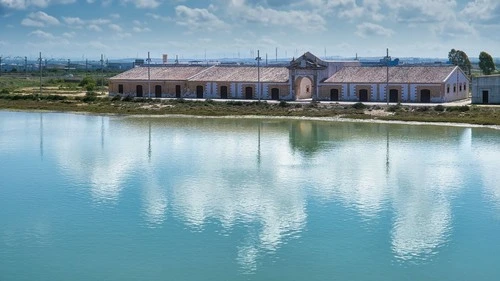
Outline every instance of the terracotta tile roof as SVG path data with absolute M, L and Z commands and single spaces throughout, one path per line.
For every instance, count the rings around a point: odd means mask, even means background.
M 150 80 L 158 80 L 179 81 L 186 80 L 195 75 L 208 68 L 209 67 L 203 66 L 166 66 L 162 67 L 150 67 Z M 110 78 L 112 80 L 148 80 L 148 67 L 137 67 Z
M 164 66 L 162 67 L 150 67 L 150 80 L 158 80 L 175 81 L 182 80 L 215 82 L 258 82 L 257 66 L 214 66 L 210 67 L 204 66 Z M 289 70 L 285 67 L 260 67 L 260 78 L 261 82 L 267 82 L 286 83 L 289 79 Z M 111 78 L 111 80 L 148 80 L 148 74 L 147 67 L 137 67 L 132 69 Z
M 398 66 L 398 67 L 389 67 L 389 83 L 421 83 L 434 84 L 441 83 L 452 73 L 456 66 Z M 323 82 L 325 83 L 385 83 L 387 78 L 386 67 L 345 67 Z
M 235 82 L 258 82 L 258 72 L 257 67 L 251 66 L 215 66 L 192 77 L 189 81 L 203 81 L 224 82 L 228 81 Z M 260 82 L 274 82 L 278 83 L 283 82 L 288 82 L 289 78 L 289 70 L 285 67 L 260 67 Z

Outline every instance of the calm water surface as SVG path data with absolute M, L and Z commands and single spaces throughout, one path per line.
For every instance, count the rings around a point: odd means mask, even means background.
M 478 128 L 273 120 L 105 117 L 56 113 L 0 112 L 0 281 L 39 280 L 357 280 L 500 280 L 500 131 Z

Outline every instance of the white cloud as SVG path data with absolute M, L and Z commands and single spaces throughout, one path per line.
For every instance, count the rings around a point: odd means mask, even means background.
M 115 13 L 111 14 L 110 13 L 110 17 L 114 19 L 119 19 L 120 17 L 120 15 Z
M 469 2 L 461 12 L 461 15 L 473 21 L 487 21 L 487 22 L 498 19 L 500 16 L 500 2 L 497 0 L 474 0 Z
M 63 17 L 63 20 L 66 24 L 71 25 L 83 25 L 84 23 L 84 21 L 78 17 Z
M 12 9 L 20 9 L 18 10 L 25 9 L 31 7 L 35 7 L 44 8 L 50 5 L 55 4 L 68 4 L 76 2 L 76 0 L 0 0 L 0 6 L 6 7 Z
M 473 26 L 466 22 L 458 20 L 449 20 L 451 21 L 446 21 L 437 25 L 435 25 L 432 29 L 437 35 L 442 37 L 449 38 L 463 38 L 469 36 L 473 36 L 477 35 L 477 32 Z
M 139 33 L 140 32 L 150 32 L 151 30 L 151 29 L 147 27 L 142 27 L 136 26 L 131 29 L 135 32 Z
M 191 30 L 201 30 L 212 31 L 222 29 L 227 29 L 229 26 L 215 15 L 206 9 L 192 8 L 182 5 L 180 5 L 175 8 L 175 12 L 177 17 L 176 23 L 181 26 L 185 26 Z
M 111 21 L 107 19 L 104 19 L 101 18 L 97 19 L 89 20 L 87 21 L 89 24 L 102 25 L 111 23 Z
M 146 26 L 147 24 L 146 22 L 142 22 L 138 20 L 134 20 L 132 23 L 134 24 L 133 31 L 138 33 L 141 32 L 148 32 L 152 30 Z
M 457 4 L 455 0 L 439 0 L 425 1 L 403 0 L 396 1 L 384 0 L 389 8 L 395 12 L 395 16 L 399 22 L 414 22 L 423 23 L 442 22 L 454 18 Z
M 45 25 L 41 22 L 28 18 L 26 18 L 22 20 L 21 25 L 25 26 L 34 27 L 44 27 Z
M 120 32 L 116 34 L 115 33 L 114 38 L 121 39 L 127 38 L 132 36 L 132 34 L 130 33 L 124 32 Z
M 365 22 L 359 25 L 357 25 L 357 29 L 356 34 L 361 37 L 365 37 L 374 36 L 372 35 L 390 37 L 394 34 L 394 31 L 377 24 Z
M 325 30 L 326 20 L 320 15 L 309 10 L 287 10 L 275 9 L 258 5 L 254 6 L 247 4 L 245 0 L 231 0 L 228 6 L 228 14 L 236 20 L 243 20 L 247 22 L 262 24 L 266 26 L 285 26 L 300 29 L 306 31 L 310 31 Z
M 161 4 L 160 1 L 154 0 L 121 0 L 122 3 L 132 3 L 138 8 L 156 8 Z
M 67 32 L 63 33 L 63 36 L 67 38 L 71 38 L 75 37 L 76 33 L 72 31 L 73 32 Z
M 146 13 L 147 16 L 156 20 L 160 20 L 168 22 L 175 22 L 175 20 L 174 19 L 167 16 L 163 16 L 153 13 Z
M 92 31 L 99 32 L 103 31 L 102 30 L 99 26 L 95 24 L 92 24 L 88 26 L 88 29 Z
M 35 36 L 39 38 L 46 39 L 55 39 L 55 36 L 52 34 L 48 32 L 45 32 L 41 30 L 37 30 L 30 33 L 28 34 L 31 36 Z
M 86 45 L 89 47 L 93 49 L 102 50 L 106 50 L 111 48 L 107 45 L 99 41 L 91 41 Z
M 115 24 L 109 24 L 108 27 L 112 30 L 117 32 L 121 32 L 123 30 L 119 25 Z
M 23 19 L 20 23 L 25 26 L 38 27 L 44 27 L 50 25 L 56 25 L 60 24 L 59 20 L 52 16 L 51 16 L 44 12 L 40 11 L 39 11 L 35 13 L 30 13 L 27 18 Z

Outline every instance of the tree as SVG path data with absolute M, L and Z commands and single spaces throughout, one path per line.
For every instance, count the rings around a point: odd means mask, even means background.
M 483 52 L 480 53 L 479 58 L 479 67 L 485 75 L 490 75 L 494 70 L 495 72 L 495 65 L 493 59 L 491 55 L 483 51 Z
M 93 92 L 94 91 L 96 87 L 96 83 L 95 80 L 88 76 L 87 76 L 82 79 L 82 80 L 79 84 L 79 86 L 86 89 L 88 93 L 89 92 Z
M 448 56 L 450 63 L 451 63 L 460 67 L 463 71 L 469 75 L 471 75 L 471 67 L 472 69 L 471 63 L 466 53 L 460 50 L 457 50 L 453 49 L 449 52 Z

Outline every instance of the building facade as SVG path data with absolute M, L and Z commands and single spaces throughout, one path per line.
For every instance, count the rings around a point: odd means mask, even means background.
M 500 104 L 500 75 L 490 75 L 486 76 L 473 77 L 472 81 L 472 104 Z
M 158 67 L 137 67 L 111 78 L 109 84 L 109 96 L 119 95 L 123 96 L 163 98 L 237 99 L 258 100 L 299 100 L 385 102 L 387 98 L 391 102 L 446 102 L 468 98 L 468 77 L 458 67 L 452 66 L 411 67 L 399 66 L 386 68 L 382 67 L 361 67 L 359 61 L 324 61 L 308 52 L 298 58 L 292 60 L 288 66 L 266 66 L 262 67 L 250 66 L 219 65 L 209 66 L 170 65 Z

